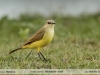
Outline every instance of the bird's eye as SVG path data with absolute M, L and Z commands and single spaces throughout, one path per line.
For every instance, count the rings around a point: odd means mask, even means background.
M 48 22 L 48 24 L 53 24 L 50 22 Z

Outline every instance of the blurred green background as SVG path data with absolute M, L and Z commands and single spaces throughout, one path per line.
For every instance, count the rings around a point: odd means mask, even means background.
M 41 68 L 51 68 L 55 69 L 55 68 L 59 69 L 64 68 L 62 69 L 69 68 L 94 68 L 100 68 L 100 27 L 100 15 L 99 13 L 95 15 L 90 15 L 86 16 L 82 15 L 79 17 L 75 17 L 67 16 L 63 17 L 61 14 L 57 15 L 55 14 L 48 17 L 45 17 L 39 14 L 32 15 L 28 15 L 26 14 L 20 15 L 20 17 L 16 19 L 11 19 L 6 16 L 2 17 L 0 21 L 0 62 L 0 67 L 1 69 L 8 68 L 36 68 L 34 69 Z M 8 52 L 18 47 L 24 43 L 27 39 L 27 38 L 31 36 L 39 29 L 44 25 L 46 20 L 49 20 L 47 19 L 51 19 L 55 20 L 56 23 L 55 28 L 55 35 L 53 40 L 52 43 L 45 47 L 41 50 L 44 55 L 50 61 L 46 62 L 39 60 L 36 49 L 35 49 L 29 57 L 30 58 L 25 59 L 25 58 L 31 50 L 29 49 L 21 50 L 14 53 L 10 55 L 8 55 Z

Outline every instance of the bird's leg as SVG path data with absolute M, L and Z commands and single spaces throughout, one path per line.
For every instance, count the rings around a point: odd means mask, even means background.
M 41 59 L 40 54 L 42 56 L 45 61 L 46 61 L 46 59 L 40 51 L 41 47 L 38 47 L 38 54 Z
M 46 61 L 46 59 L 41 52 L 39 52 L 45 61 Z
M 38 51 L 39 58 L 41 59 L 40 54 Z
M 41 59 L 40 52 L 41 47 L 38 47 L 38 54 L 40 59 Z
M 27 55 L 26 60 L 32 52 L 32 49 L 31 52 Z

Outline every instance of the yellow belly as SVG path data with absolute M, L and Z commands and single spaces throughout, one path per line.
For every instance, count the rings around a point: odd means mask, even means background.
M 29 48 L 34 48 L 43 47 L 47 45 L 51 42 L 52 39 L 48 38 L 50 39 L 43 39 L 39 41 L 34 42 L 27 47 Z

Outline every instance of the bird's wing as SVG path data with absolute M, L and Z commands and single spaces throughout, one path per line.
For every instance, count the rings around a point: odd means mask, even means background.
M 42 39 L 45 33 L 45 28 L 41 28 L 40 30 L 36 32 L 33 36 L 26 41 L 23 46 L 30 44 L 34 42 Z

